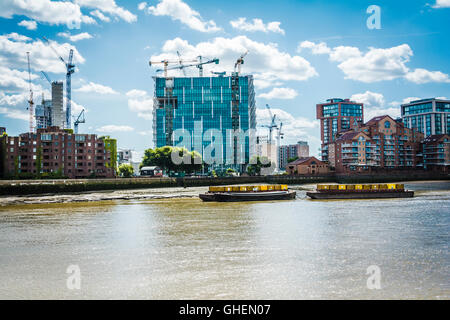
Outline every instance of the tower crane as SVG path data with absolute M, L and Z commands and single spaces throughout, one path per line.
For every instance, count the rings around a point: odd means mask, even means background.
M 281 141 L 279 140 L 283 139 L 284 135 L 284 133 L 282 133 L 282 128 L 283 124 L 281 121 L 279 127 L 277 127 L 278 132 L 277 135 L 277 142 L 279 147 L 281 145 Z
M 81 123 L 85 123 L 84 109 L 82 109 L 82 110 L 78 116 L 74 123 L 74 129 L 76 135 L 78 132 L 78 125 Z
M 29 79 L 29 83 L 30 97 L 28 101 L 29 106 L 28 107 L 27 109 L 29 110 L 29 132 L 33 132 L 34 128 L 33 123 L 33 106 L 34 104 L 33 99 L 33 95 L 31 79 L 31 74 L 30 61 L 29 52 L 27 52 L 28 71 Z
M 267 104 L 266 103 L 266 107 L 269 113 L 270 117 L 271 120 L 270 125 L 262 125 L 260 126 L 265 127 L 269 129 L 269 144 L 272 144 L 272 133 L 273 129 L 278 129 L 278 127 L 275 121 L 276 117 L 276 115 L 272 115 L 272 113 L 269 105 Z M 279 130 L 281 131 L 281 127 Z
M 177 51 L 177 54 L 179 58 L 179 65 L 181 66 L 183 63 L 181 56 L 182 55 L 178 52 L 180 51 Z M 186 77 L 186 73 L 183 67 L 182 71 L 184 76 Z
M 199 70 L 199 76 L 202 77 L 203 75 L 203 65 L 209 64 L 212 63 L 218 64 L 219 63 L 219 59 L 215 58 L 204 62 L 199 62 L 196 60 L 193 61 L 198 63 L 187 64 L 170 67 L 165 67 L 164 71 L 166 75 L 168 70 L 180 69 L 184 71 L 185 68 L 192 67 L 197 67 Z M 157 69 L 156 72 L 160 72 L 164 70 L 163 69 Z
M 234 66 L 234 70 L 235 74 L 237 72 L 237 75 L 239 75 L 241 71 L 241 65 L 244 64 L 244 57 L 247 55 L 249 51 L 248 50 L 238 58 Z M 236 70 L 237 68 L 237 71 Z
M 222 77 L 226 75 L 226 72 L 225 71 L 221 72 L 219 72 L 211 71 L 212 74 L 217 75 L 220 77 Z
M 51 85 L 52 82 L 50 78 L 46 72 L 42 71 L 41 72 L 42 74 L 49 83 Z
M 65 61 L 58 53 L 51 44 L 49 40 L 45 37 L 43 37 L 43 38 L 58 57 L 61 61 L 66 67 L 66 122 L 66 127 L 70 129 L 71 127 L 71 76 L 75 71 L 75 66 L 72 62 L 73 56 L 73 49 L 70 49 L 69 53 L 68 62 Z
M 169 64 L 180 63 L 180 60 L 171 60 L 163 59 L 165 60 L 157 61 L 149 61 L 149 65 L 150 67 L 154 65 L 161 64 L 163 65 L 163 69 L 157 69 L 156 72 L 159 72 L 164 71 L 164 77 L 167 78 L 167 72 L 168 70 L 177 69 L 182 69 L 183 67 L 183 65 L 173 67 L 169 68 Z M 197 60 L 186 60 L 188 61 L 183 61 L 186 62 L 197 62 Z

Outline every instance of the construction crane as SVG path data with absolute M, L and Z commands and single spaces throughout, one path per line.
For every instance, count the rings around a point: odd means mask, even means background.
M 29 132 L 33 132 L 34 131 L 33 120 L 33 104 L 34 106 L 33 97 L 33 93 L 32 89 L 31 76 L 30 59 L 29 52 L 27 52 L 28 71 L 29 77 L 29 84 L 30 96 L 28 102 L 29 105 L 27 109 L 29 110 Z
M 236 71 L 238 76 L 241 72 L 241 65 L 244 64 L 244 58 L 248 53 L 249 52 L 248 50 L 238 58 L 234 66 L 234 71 L 236 74 Z M 236 70 L 237 68 L 237 72 Z
M 177 51 L 177 54 L 179 58 L 179 65 L 181 66 L 183 63 L 181 56 L 182 55 L 178 52 L 180 51 Z M 184 76 L 186 77 L 186 73 L 183 67 L 182 71 Z
M 225 71 L 221 72 L 217 72 L 211 71 L 212 74 L 217 75 L 220 77 L 222 77 L 226 75 L 226 72 Z
M 198 62 L 197 60 L 193 60 L 198 63 L 196 63 L 181 65 L 170 67 L 165 68 L 164 71 L 166 74 L 168 70 L 180 69 L 184 71 L 185 68 L 192 67 L 197 67 L 199 70 L 199 76 L 202 77 L 203 77 L 203 65 L 214 63 L 217 64 L 219 63 L 219 59 L 215 58 L 204 62 Z M 157 69 L 156 72 L 160 72 L 164 70 L 162 69 Z
M 285 138 L 284 137 L 284 133 L 282 133 L 282 128 L 283 124 L 281 121 L 279 127 L 277 127 L 278 132 L 277 135 L 277 142 L 279 147 L 281 144 L 281 139 Z
M 273 129 L 278 129 L 278 127 L 275 121 L 276 117 L 276 115 L 272 115 L 272 113 L 269 105 L 267 104 L 266 103 L 266 107 L 269 113 L 270 117 L 271 120 L 270 125 L 262 125 L 260 126 L 265 127 L 269 129 L 269 144 L 272 144 L 272 133 Z
M 76 119 L 74 123 L 74 129 L 76 135 L 78 132 L 78 125 L 81 123 L 85 123 L 84 109 L 82 109 L 82 110 Z
M 156 61 L 149 61 L 149 65 L 150 67 L 154 65 L 161 64 L 163 65 L 163 69 L 157 69 L 156 72 L 159 72 L 164 71 L 164 77 L 167 78 L 168 78 L 167 73 L 168 70 L 177 69 L 182 69 L 183 67 L 183 65 L 178 66 L 169 68 L 169 64 L 173 64 L 175 63 L 179 64 L 180 62 L 180 60 L 170 60 L 164 59 L 166 60 Z M 186 60 L 188 61 L 183 61 L 186 62 L 197 62 L 197 60 Z
M 61 61 L 62 62 L 63 62 L 66 67 L 66 127 L 70 129 L 71 127 L 71 76 L 75 71 L 75 66 L 72 62 L 73 56 L 73 49 L 70 49 L 69 54 L 68 60 L 67 64 L 66 61 L 60 56 L 56 50 L 51 44 L 49 40 L 45 37 L 43 37 L 43 38 L 54 52 Z
M 49 83 L 51 86 L 52 82 L 50 78 L 46 72 L 42 71 L 41 72 L 41 73 Z

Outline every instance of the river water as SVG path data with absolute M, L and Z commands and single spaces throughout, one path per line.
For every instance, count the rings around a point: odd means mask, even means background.
M 102 193 L 102 198 L 84 194 L 69 198 L 74 201 L 89 198 L 90 202 L 71 202 L 66 195 L 61 203 L 51 203 L 52 197 L 35 198 L 34 204 L 31 198 L 0 198 L 0 299 L 9 299 L 279 299 L 450 299 L 450 182 L 406 182 L 407 188 L 417 191 L 413 199 L 315 201 L 306 199 L 305 190 L 298 190 L 297 200 L 281 202 L 225 203 L 203 203 L 195 196 L 206 188 L 127 191 L 127 200 L 91 201 L 117 197 L 117 192 Z M 380 289 L 369 289 L 367 269 L 370 265 L 379 270 Z M 79 271 L 79 282 L 72 281 L 77 274 L 66 273 L 69 266 Z M 79 289 L 73 288 L 73 283 L 79 283 Z M 140 195 L 136 200 L 132 194 Z

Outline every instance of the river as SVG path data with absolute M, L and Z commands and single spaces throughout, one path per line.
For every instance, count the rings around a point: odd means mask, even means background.
M 450 181 L 406 182 L 406 188 L 417 191 L 413 199 L 312 201 L 307 199 L 304 190 L 298 190 L 297 199 L 292 201 L 240 203 L 202 203 L 196 196 L 203 188 L 126 191 L 126 200 L 116 192 L 54 197 L 0 197 L 0 299 L 309 299 L 450 299 Z M 377 268 L 379 289 L 369 289 L 367 268 Z

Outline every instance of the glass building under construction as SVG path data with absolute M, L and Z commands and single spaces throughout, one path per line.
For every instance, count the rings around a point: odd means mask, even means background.
M 195 150 L 201 154 L 204 160 L 205 149 L 211 144 L 211 137 L 204 133 L 211 129 L 222 131 L 222 138 L 221 162 L 213 166 L 231 167 L 241 169 L 240 165 L 225 165 L 226 161 L 236 155 L 236 147 L 241 156 L 240 161 L 235 158 L 233 163 L 242 162 L 248 163 L 251 155 L 252 137 L 247 136 L 236 143 L 232 138 L 227 140 L 227 135 L 230 130 L 240 130 L 247 133 L 251 129 L 256 129 L 256 112 L 253 79 L 252 75 L 240 76 L 234 75 L 230 76 L 208 77 L 176 77 L 172 78 L 154 77 L 155 83 L 153 121 L 153 138 L 155 147 L 170 146 L 184 146 L 191 151 Z M 182 129 L 189 134 L 192 141 L 176 141 L 177 135 L 173 133 Z M 201 148 L 197 142 L 201 140 Z M 229 150 L 233 150 L 232 155 Z

